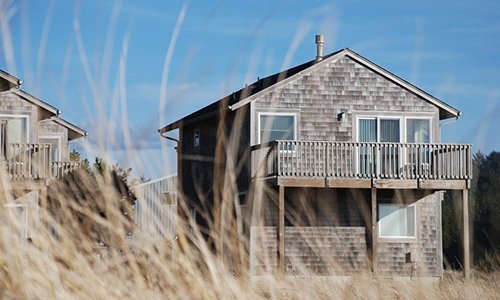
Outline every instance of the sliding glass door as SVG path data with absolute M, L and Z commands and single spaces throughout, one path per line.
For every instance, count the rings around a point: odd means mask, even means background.
M 360 173 L 368 177 L 377 174 L 384 174 L 388 177 L 396 173 L 400 163 L 399 160 L 400 155 L 399 148 L 395 145 L 386 145 L 382 146 L 374 144 L 363 144 L 366 143 L 401 143 L 400 130 L 400 122 L 399 118 L 360 118 L 358 121 L 358 137 L 359 142 L 363 142 L 360 147 L 359 151 L 358 168 Z
M 430 118 L 402 117 L 363 117 L 358 119 L 358 141 L 362 143 L 359 147 L 358 154 L 358 172 L 364 177 L 371 177 L 375 175 L 385 178 L 398 178 L 402 176 L 414 176 L 417 168 L 421 168 L 418 172 L 424 172 L 430 168 L 431 160 L 429 148 L 422 144 L 428 144 L 431 140 L 431 123 Z M 420 144 L 421 145 L 408 145 L 404 146 L 400 143 Z

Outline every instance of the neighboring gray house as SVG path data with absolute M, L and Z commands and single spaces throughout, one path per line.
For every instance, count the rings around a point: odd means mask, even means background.
M 472 176 L 471 145 L 441 143 L 440 121 L 461 116 L 458 110 L 414 86 L 349 49 L 345 49 L 323 56 L 322 52 L 323 38 L 317 35 L 317 56 L 314 60 L 259 80 L 224 98 L 160 129 L 160 134 L 165 137 L 171 130 L 178 130 L 178 175 L 180 200 L 193 210 L 192 214 L 202 227 L 212 223 L 211 216 L 220 215 L 213 210 L 228 207 L 241 215 L 244 223 L 238 233 L 251 243 L 248 250 L 251 273 L 260 275 L 269 265 L 289 273 L 313 272 L 322 274 L 343 275 L 369 270 L 381 275 L 438 277 L 442 275 L 441 206 L 444 190 L 461 190 L 463 205 L 467 207 L 469 182 Z M 464 269 L 467 277 L 469 273 L 467 208 L 463 213 Z
M 45 205 L 47 188 L 51 181 L 79 167 L 79 163 L 70 161 L 69 152 L 69 142 L 76 139 L 86 136 L 86 131 L 59 117 L 60 111 L 49 104 L 20 89 L 21 81 L 0 69 L 0 175 L 1 177 L 0 192 L 9 199 L 2 199 L 4 206 L 14 208 L 20 212 L 24 217 L 37 215 L 28 211 L 39 211 L 32 204 Z M 24 235 L 28 232 L 26 228 Z

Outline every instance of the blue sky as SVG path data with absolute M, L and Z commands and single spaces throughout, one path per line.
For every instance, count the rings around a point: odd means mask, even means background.
M 500 1 L 159 1 L 71 1 L 65 0 L 43 1 L 17 1 L 1 0 L 0 68 L 24 80 L 23 89 L 60 108 L 64 117 L 86 129 L 90 136 L 76 146 L 90 157 L 99 155 L 132 167 L 137 175 L 155 177 L 175 172 L 175 154 L 173 144 L 159 138 L 157 129 L 240 88 L 256 79 L 312 59 L 315 55 L 314 34 L 325 34 L 325 53 L 348 47 L 397 75 L 462 111 L 464 115 L 457 121 L 442 125 L 442 142 L 473 143 L 474 149 L 488 153 L 493 150 L 500 150 L 499 118 L 500 112 Z

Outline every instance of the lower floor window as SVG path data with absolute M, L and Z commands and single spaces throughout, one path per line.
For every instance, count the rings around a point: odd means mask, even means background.
M 403 238 L 410 238 L 416 236 L 416 228 L 415 205 L 386 204 L 378 204 L 378 212 L 379 220 L 378 224 L 380 237 Z

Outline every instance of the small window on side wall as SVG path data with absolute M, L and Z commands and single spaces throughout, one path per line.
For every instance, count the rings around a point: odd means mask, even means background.
M 416 238 L 416 214 L 415 205 L 386 204 L 378 204 L 378 215 L 379 219 L 378 223 L 379 231 L 379 236 L 383 238 Z
M 200 146 L 200 131 L 199 129 L 195 129 L 194 132 L 194 136 L 193 145 L 195 148 Z

